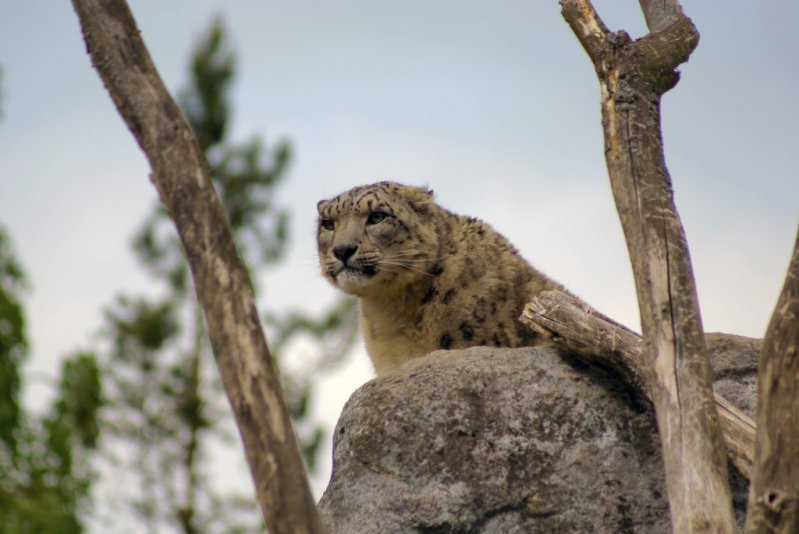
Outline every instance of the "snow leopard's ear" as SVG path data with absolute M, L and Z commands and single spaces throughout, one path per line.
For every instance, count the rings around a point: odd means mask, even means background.
M 408 187 L 406 196 L 413 211 L 422 214 L 429 214 L 434 204 L 434 191 L 426 187 Z

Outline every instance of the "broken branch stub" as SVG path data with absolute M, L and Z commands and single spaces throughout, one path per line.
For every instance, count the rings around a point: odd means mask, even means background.
M 641 337 L 633 331 L 609 318 L 568 293 L 557 290 L 545 290 L 528 304 L 520 318 L 524 323 L 552 339 L 554 343 L 600 366 L 611 369 L 628 385 L 651 401 L 653 396 L 649 386 L 650 365 L 643 353 Z M 756 430 L 754 421 L 722 396 L 714 393 L 714 399 L 718 412 L 729 459 L 745 477 L 751 478 Z

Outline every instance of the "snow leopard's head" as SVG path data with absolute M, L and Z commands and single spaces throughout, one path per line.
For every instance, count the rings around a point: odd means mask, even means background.
M 431 222 L 432 211 L 436 209 L 431 190 L 389 182 L 380 182 L 373 184 L 356 187 L 329 200 L 320 201 L 317 207 L 319 215 L 317 234 L 318 252 L 322 273 L 332 284 L 346 293 L 361 296 L 387 291 L 389 287 L 402 287 L 421 277 L 428 277 L 437 260 L 438 240 L 435 229 Z

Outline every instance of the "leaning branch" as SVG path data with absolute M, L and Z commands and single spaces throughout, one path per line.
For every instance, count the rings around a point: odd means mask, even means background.
M 89 54 L 116 106 L 150 162 L 153 183 L 176 226 L 192 273 L 198 300 L 203 308 L 216 361 L 243 440 L 259 503 L 268 529 L 273 533 L 317 533 L 325 530 L 311 494 L 279 383 L 255 306 L 252 287 L 237 252 L 223 208 L 212 186 L 209 170 L 200 148 L 186 120 L 164 86 L 141 38 L 132 15 L 124 0 L 73 0 Z
M 660 12 L 645 9 L 651 2 L 643 2 L 651 33 L 635 42 L 624 32 L 610 33 L 588 0 L 561 0 L 564 16 L 591 59 L 599 78 L 606 158 L 611 185 L 627 243 L 636 283 L 644 341 L 644 351 L 653 370 L 651 390 L 662 440 L 668 495 L 675 532 L 703 531 L 732 532 L 734 524 L 723 442 L 712 394 L 711 371 L 704 340 L 694 282 L 685 236 L 676 208 L 663 154 L 660 121 L 660 97 L 678 82 L 677 67 L 686 60 L 698 42 L 698 34 L 692 23 L 678 8 Z
M 652 392 L 649 384 L 650 364 L 643 353 L 641 337 L 633 331 L 605 316 L 596 310 L 587 306 L 577 298 L 559 290 L 546 290 L 535 297 L 525 308 L 520 320 L 535 330 L 544 332 L 546 337 L 552 339 L 556 344 L 601 366 L 612 370 L 628 385 L 652 401 Z M 713 394 L 717 409 L 729 459 L 745 477 L 751 478 L 754 455 L 756 427 L 752 419 L 719 394 Z

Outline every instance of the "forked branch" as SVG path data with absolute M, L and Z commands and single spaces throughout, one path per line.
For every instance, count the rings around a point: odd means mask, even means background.
M 592 60 L 600 82 L 606 159 L 613 193 L 626 239 L 635 277 L 646 355 L 652 370 L 650 387 L 662 440 L 668 493 L 674 532 L 733 532 L 734 525 L 723 443 L 711 385 L 711 371 L 704 340 L 694 282 L 685 236 L 673 199 L 671 184 L 663 154 L 660 121 L 660 97 L 678 82 L 677 67 L 686 60 L 698 42 L 698 34 L 690 19 L 684 16 L 676 2 L 666 2 L 667 9 L 659 11 L 642 1 L 651 33 L 633 42 L 625 32 L 610 33 L 588 0 L 561 0 L 564 17 Z

